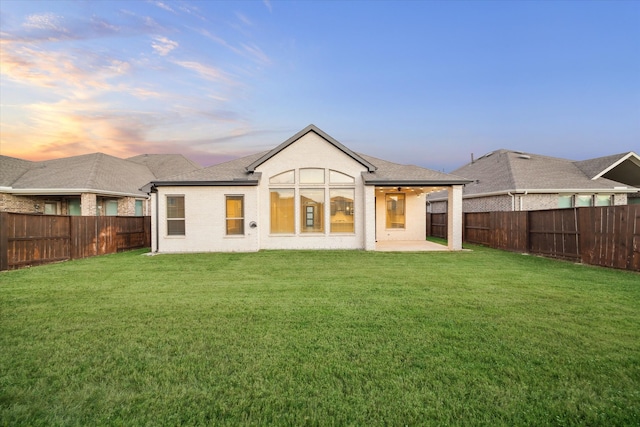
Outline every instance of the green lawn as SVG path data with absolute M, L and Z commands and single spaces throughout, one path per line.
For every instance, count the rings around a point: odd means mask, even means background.
M 247 254 L 146 255 L 138 251 L 0 273 L 0 425 L 232 425 L 354 425 L 358 426 L 449 425 L 602 425 L 640 425 L 640 274 L 592 267 L 472 246 L 473 251 L 456 253 L 381 253 L 357 251 L 270 251 Z

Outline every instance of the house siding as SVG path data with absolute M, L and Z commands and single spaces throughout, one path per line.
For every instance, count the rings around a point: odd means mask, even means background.
M 556 193 L 544 194 L 533 193 L 535 194 L 515 194 L 513 197 L 508 195 L 489 196 L 485 197 L 465 198 L 463 201 L 463 212 L 480 212 L 503 211 L 525 211 L 555 209 L 559 208 L 559 194 Z M 447 201 L 434 201 L 429 203 L 429 208 L 431 213 L 447 213 Z M 613 205 L 626 205 L 628 201 L 627 193 L 614 194 L 613 201 Z M 596 196 L 591 192 L 591 194 L 585 192 L 575 194 Z
M 160 252 L 250 252 L 259 250 L 258 237 L 260 223 L 257 213 L 257 187 L 222 186 L 218 187 L 178 187 L 160 187 L 154 196 L 153 207 L 156 199 L 158 204 L 157 227 L 160 238 L 157 243 L 155 238 L 151 245 Z M 226 236 L 226 214 L 225 195 L 244 195 L 245 221 L 245 234 L 241 236 Z M 168 195 L 183 195 L 185 199 L 185 236 L 167 236 L 167 208 L 166 201 Z M 259 226 L 254 229 L 248 225 L 254 220 Z

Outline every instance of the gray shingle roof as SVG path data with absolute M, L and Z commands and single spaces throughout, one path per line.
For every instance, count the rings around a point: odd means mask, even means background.
M 359 153 L 355 153 L 335 140 L 313 125 L 310 125 L 272 150 L 254 154 L 224 163 L 215 165 L 196 171 L 171 177 L 163 180 L 156 180 L 152 184 L 157 186 L 168 185 L 218 185 L 233 182 L 241 183 L 242 180 L 252 180 L 252 185 L 256 184 L 255 180 L 260 178 L 259 173 L 250 174 L 262 163 L 275 155 L 309 132 L 315 132 L 346 154 L 362 164 L 369 172 L 362 173 L 365 184 L 386 186 L 405 185 L 439 185 L 462 184 L 470 181 L 464 178 L 416 166 L 397 164 Z
M 160 179 L 184 173 L 202 169 L 202 166 L 199 165 L 180 154 L 143 154 L 128 158 L 125 160 L 145 165 L 153 173 L 156 178 Z
M 575 162 L 571 160 L 501 149 L 487 154 L 476 160 L 454 171 L 453 173 L 474 180 L 464 187 L 464 195 L 482 194 L 515 191 L 527 191 L 548 190 L 555 192 L 564 190 L 569 191 L 576 191 L 613 190 L 624 185 L 619 182 L 604 178 L 592 179 L 579 165 L 590 165 L 590 162 Z M 591 164 L 604 164 L 599 161 Z
M 150 167 L 144 163 L 122 159 L 101 153 L 90 154 L 37 162 L 30 162 L 5 156 L 0 156 L 1 185 L 21 192 L 56 191 L 61 192 L 90 191 L 98 193 L 130 195 L 146 195 L 139 187 L 156 178 Z M 154 164 L 157 173 L 161 174 L 161 168 L 165 161 L 178 158 L 170 156 Z M 194 166 L 191 161 L 178 163 L 178 168 L 185 166 L 192 170 Z M 168 167 L 168 170 L 176 171 L 175 167 Z
M 9 187 L 21 176 L 29 170 L 33 166 L 33 162 L 16 158 L 0 155 L 0 187 Z
M 207 183 L 239 181 L 248 179 L 250 174 L 245 167 L 269 152 L 265 151 L 211 166 L 202 169 L 168 177 L 166 179 L 153 181 L 155 185 L 170 184 L 174 184 L 184 182 L 195 182 Z
M 363 154 L 358 154 L 363 158 L 378 168 L 372 173 L 363 172 L 362 176 L 366 184 L 393 185 L 417 185 L 460 184 L 464 184 L 470 182 L 466 178 L 412 165 L 403 165 L 387 161 Z

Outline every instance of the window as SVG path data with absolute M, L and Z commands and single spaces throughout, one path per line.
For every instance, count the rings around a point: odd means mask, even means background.
M 226 235 L 244 235 L 244 196 L 240 195 L 235 196 L 226 196 Z
M 116 200 L 107 200 L 106 203 L 106 215 L 109 216 L 117 216 L 118 214 L 118 201 Z
M 576 195 L 575 198 L 575 206 L 578 207 L 586 207 L 593 206 L 593 201 L 592 196 L 588 195 Z
M 295 226 L 294 222 L 295 218 L 294 193 L 294 189 L 270 189 L 270 229 L 271 233 L 278 234 L 286 233 L 293 234 L 295 231 Z
M 330 189 L 330 233 L 354 233 L 354 189 Z
M 58 206 L 57 202 L 45 202 L 44 205 L 44 213 L 47 215 L 57 215 L 58 213 Z
M 143 216 L 143 201 L 141 200 L 135 200 L 135 216 Z
M 305 233 L 310 232 L 320 233 L 324 231 L 324 212 L 325 200 L 324 189 L 300 189 L 301 223 L 301 232 Z
M 573 196 L 569 195 L 560 195 L 558 201 L 558 208 L 571 208 L 573 203 Z
M 326 234 L 328 228 L 330 233 L 355 233 L 354 214 L 355 190 L 353 186 L 355 178 L 338 171 L 321 168 L 301 168 L 280 173 L 270 177 L 270 234 Z M 327 203 L 326 197 L 330 197 L 330 207 Z
M 608 195 L 596 195 L 595 198 L 595 205 L 598 206 L 611 206 L 612 204 L 612 196 Z
M 405 228 L 405 194 L 401 193 L 396 194 L 386 194 L 386 227 L 390 229 L 401 228 Z
M 300 184 L 324 184 L 325 180 L 324 173 L 325 173 L 324 169 L 312 168 L 305 169 L 300 169 Z
M 269 181 L 271 185 L 272 184 L 293 184 L 295 181 L 295 175 L 293 170 L 290 170 L 271 177 Z
M 352 184 L 355 182 L 354 178 L 350 176 L 337 171 L 331 170 L 330 173 L 330 183 L 333 184 Z
M 185 235 L 185 203 L 184 196 L 167 196 L 167 234 L 170 236 L 181 236 Z
M 77 198 L 73 198 L 75 199 L 69 199 L 68 206 L 69 215 L 74 216 L 80 216 L 81 214 L 81 199 Z

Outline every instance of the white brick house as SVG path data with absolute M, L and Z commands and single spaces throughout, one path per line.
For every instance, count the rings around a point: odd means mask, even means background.
M 451 207 L 448 246 L 452 251 L 462 248 L 462 186 L 470 181 L 455 176 L 415 166 L 400 165 L 353 152 L 315 126 L 310 125 L 272 150 L 166 179 L 149 182 L 152 214 L 152 250 L 156 252 L 191 252 L 256 251 L 262 249 L 375 249 L 376 241 L 392 240 L 407 241 L 424 241 L 426 234 L 426 210 L 425 197 L 429 192 L 447 190 Z

